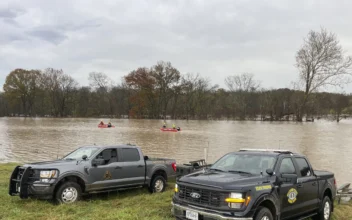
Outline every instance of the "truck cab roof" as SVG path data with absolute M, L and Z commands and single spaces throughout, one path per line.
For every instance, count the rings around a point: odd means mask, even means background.
M 300 156 L 304 157 L 304 156 L 293 152 L 289 150 L 277 149 L 241 149 L 236 153 L 253 154 L 257 154 L 255 155 L 261 154 L 277 156 L 282 155 L 286 155 L 288 154 L 292 156 Z
M 83 146 L 79 148 L 92 148 L 92 147 L 104 149 L 115 148 L 139 148 L 138 146 L 129 144 L 123 144 L 119 145 L 93 145 Z

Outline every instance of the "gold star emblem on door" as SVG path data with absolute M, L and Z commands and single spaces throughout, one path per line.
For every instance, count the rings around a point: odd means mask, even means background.
M 111 173 L 107 170 L 104 175 L 104 180 L 108 180 L 112 178 L 112 177 Z

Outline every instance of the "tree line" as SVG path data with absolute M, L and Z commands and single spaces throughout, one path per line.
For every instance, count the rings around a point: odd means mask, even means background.
M 125 75 L 120 82 L 116 83 L 105 74 L 100 72 L 93 72 L 88 75 L 89 86 L 80 86 L 76 80 L 62 70 L 50 68 L 43 70 L 37 70 L 15 69 L 8 74 L 3 88 L 4 92 L 0 93 L 0 116 L 98 117 L 119 117 L 161 119 L 169 117 L 175 119 L 218 119 L 241 120 L 292 120 L 301 121 L 305 118 L 309 120 L 315 117 L 331 116 L 338 121 L 352 112 L 351 95 L 323 92 L 327 88 L 333 86 L 341 86 L 350 82 L 350 68 L 352 64 L 352 57 L 346 56 L 335 34 L 322 29 L 318 31 L 310 31 L 301 47 L 296 54 L 296 64 L 299 74 L 299 80 L 295 83 L 293 88 L 269 89 L 263 89 L 252 73 L 245 73 L 229 76 L 224 79 L 226 88 L 221 88 L 199 74 L 183 74 L 169 62 L 160 61 L 152 67 L 140 67 Z

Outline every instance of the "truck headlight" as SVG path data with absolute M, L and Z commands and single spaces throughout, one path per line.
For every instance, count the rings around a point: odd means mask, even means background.
M 179 189 L 178 191 L 178 185 L 176 183 L 174 189 L 175 193 L 178 193 Z
M 250 200 L 250 196 L 247 197 L 247 198 L 241 193 L 230 193 L 229 197 L 224 200 L 229 204 L 227 205 L 231 208 L 237 209 L 241 208 L 243 204 L 249 205 L 248 204 Z
M 56 178 L 57 176 L 57 171 L 55 170 L 48 170 L 46 171 L 40 171 L 40 178 L 43 179 L 47 179 Z

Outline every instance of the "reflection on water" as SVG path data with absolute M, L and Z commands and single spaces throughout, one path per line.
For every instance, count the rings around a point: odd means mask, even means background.
M 97 129 L 98 119 L 35 119 L 13 118 L 0 118 L 0 162 L 21 162 L 21 163 L 55 159 L 62 156 L 80 146 L 97 144 L 98 145 L 109 145 L 131 143 L 139 145 L 145 154 L 156 157 L 164 157 L 175 158 L 179 164 L 192 160 L 204 158 L 204 148 L 208 149 L 208 162 L 213 162 L 226 153 L 243 148 L 275 148 L 288 149 L 308 156 L 315 169 L 324 169 L 334 172 L 339 183 L 352 182 L 352 171 L 348 168 L 352 167 L 352 121 L 342 121 L 338 124 L 335 122 L 319 121 L 312 123 L 274 122 L 276 123 L 262 122 L 205 121 L 176 121 L 176 125 L 182 128 L 182 132 L 161 132 L 158 128 L 162 125 L 162 121 L 154 120 L 111 120 L 117 128 L 105 129 Z M 170 126 L 174 121 L 168 121 Z

